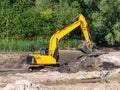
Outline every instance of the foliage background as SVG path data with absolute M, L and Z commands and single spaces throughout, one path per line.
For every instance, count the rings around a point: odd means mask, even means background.
M 120 44 L 120 0 L 0 0 L 0 38 L 1 40 L 0 44 L 4 43 L 4 44 L 12 42 L 27 41 L 25 42 L 21 42 L 20 46 L 23 43 L 28 43 L 27 40 L 30 41 L 34 42 L 33 45 L 38 41 L 44 41 L 39 43 L 41 44 L 37 44 L 36 43 L 37 47 L 41 47 L 42 42 L 43 43 L 47 41 L 47 45 L 51 36 L 51 35 L 64 26 L 77 16 L 80 12 L 81 13 L 85 16 L 88 23 L 92 39 L 97 45 L 105 46 L 110 45 L 119 46 Z M 68 43 L 67 45 L 74 40 L 82 40 L 84 39 L 83 35 L 79 29 L 79 28 L 77 28 L 78 30 L 73 31 L 65 37 L 64 37 L 63 41 Z

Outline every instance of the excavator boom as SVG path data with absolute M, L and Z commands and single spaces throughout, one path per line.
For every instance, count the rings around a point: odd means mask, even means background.
M 57 44 L 61 38 L 62 38 L 70 32 L 72 31 L 79 26 L 80 26 L 85 38 L 86 42 L 87 43 L 91 44 L 90 36 L 89 35 L 87 23 L 84 16 L 81 14 L 80 14 L 77 19 L 77 20 L 70 22 L 72 23 L 59 30 L 54 34 L 53 35 L 50 40 L 49 51 L 48 50 L 48 55 L 53 56 L 54 54 L 54 52 L 56 48 Z

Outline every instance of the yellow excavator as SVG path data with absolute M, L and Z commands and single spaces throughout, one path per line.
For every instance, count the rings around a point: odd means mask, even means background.
M 60 40 L 61 39 L 66 35 L 72 31 L 76 28 L 80 26 L 82 32 L 83 32 L 85 39 L 86 43 L 85 41 L 84 45 L 81 45 L 79 46 L 79 50 L 88 54 L 89 53 L 91 53 L 91 51 L 90 47 L 92 46 L 92 42 L 91 42 L 89 33 L 88 28 L 88 26 L 85 18 L 82 14 L 78 14 L 80 15 L 75 19 L 70 22 L 72 23 L 70 23 L 66 26 L 59 30 L 55 33 L 52 36 L 50 40 L 49 47 L 49 48 L 44 50 L 44 54 L 36 53 L 30 54 L 27 56 L 26 63 L 30 65 L 55 65 L 59 64 L 59 54 L 58 50 L 57 45 Z M 82 46 L 82 48 L 80 47 Z

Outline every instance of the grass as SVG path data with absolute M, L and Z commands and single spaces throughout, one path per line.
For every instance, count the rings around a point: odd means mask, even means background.
M 36 50 L 36 51 L 41 49 L 39 48 L 48 47 L 49 45 L 49 40 L 39 39 L 41 40 L 36 40 L 32 41 L 28 40 L 17 40 L 19 41 L 13 40 L 8 41 L 2 40 L 0 40 L 0 51 L 4 51 L 7 52 L 12 51 L 10 52 L 15 51 L 27 51 Z M 67 41 L 60 41 L 60 43 L 58 45 L 59 49 L 66 49 L 73 48 L 77 48 L 78 44 L 79 46 L 80 40 L 69 40 Z
M 59 45 L 58 45 L 60 49 L 70 49 L 74 48 L 75 50 L 77 48 L 81 41 L 79 40 L 77 40 L 73 39 L 75 40 L 62 41 L 60 41 Z

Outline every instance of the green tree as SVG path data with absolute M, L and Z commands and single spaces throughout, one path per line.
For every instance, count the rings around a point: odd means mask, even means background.
M 83 14 L 87 20 L 91 35 L 93 39 L 97 44 L 106 45 L 120 45 L 120 1 L 118 0 L 109 0 L 111 1 L 105 0 L 1 0 L 0 3 L 0 38 L 15 39 L 31 39 L 46 38 L 50 38 L 51 35 L 58 30 L 66 25 L 80 13 L 84 13 Z M 77 39 L 75 38 L 83 39 L 83 35 L 80 30 L 75 30 L 65 38 L 68 40 L 69 39 Z
M 120 15 L 120 9 L 119 4 L 120 4 L 119 0 L 109 0 L 111 1 L 105 0 L 99 0 L 101 1 L 97 0 L 95 1 L 93 0 L 82 0 L 84 1 L 83 4 L 85 6 L 84 9 L 84 14 L 88 16 L 85 17 L 87 17 L 89 26 L 93 39 L 96 43 L 106 45 L 104 44 L 108 45 L 107 44 L 111 45 L 120 44 L 119 42 L 120 42 L 119 36 L 120 37 L 119 31 L 120 27 L 119 28 L 120 24 L 120 20 L 119 22 L 120 18 L 119 19 Z

